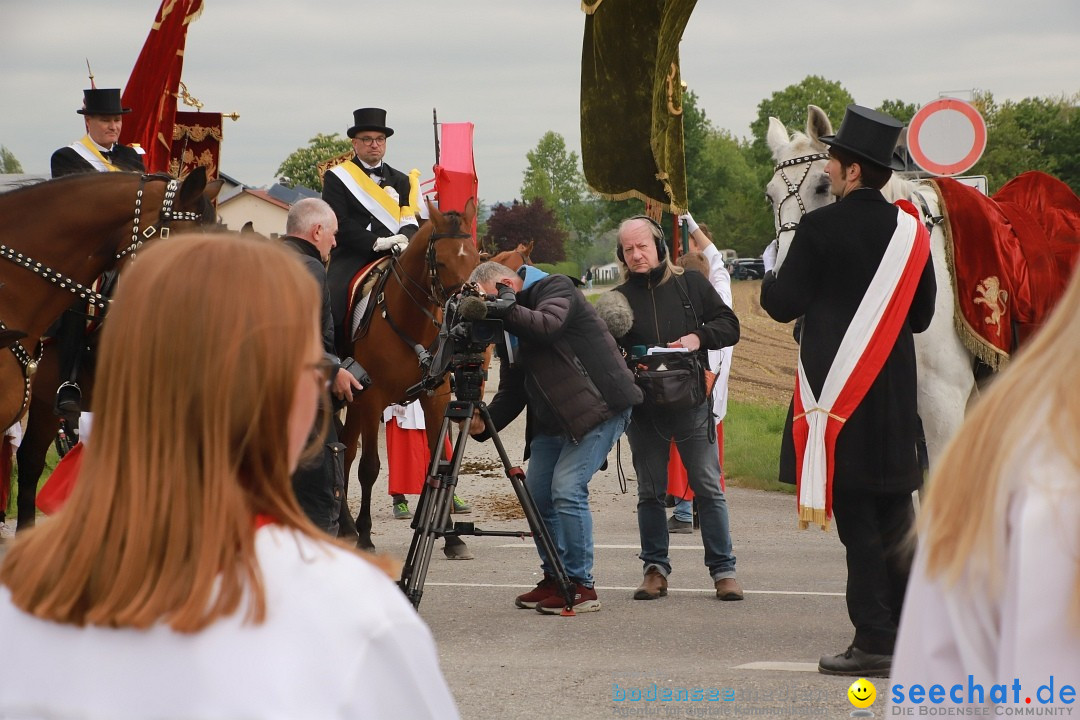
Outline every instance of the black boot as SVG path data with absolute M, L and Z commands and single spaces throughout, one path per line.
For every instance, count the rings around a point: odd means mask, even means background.
M 821 674 L 831 675 L 865 677 L 888 677 L 891 669 L 892 655 L 867 653 L 853 646 L 849 646 L 845 652 L 834 656 L 824 656 L 820 658 L 818 669 Z
M 81 412 L 81 389 L 77 383 L 69 381 L 63 383 L 58 387 L 54 405 L 54 414 L 67 417 L 70 416 L 78 417 Z

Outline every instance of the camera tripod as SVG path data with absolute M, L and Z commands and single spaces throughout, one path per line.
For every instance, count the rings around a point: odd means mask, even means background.
M 446 408 L 425 485 L 421 493 L 412 524 L 414 533 L 398 584 L 414 607 L 419 607 L 436 537 L 469 535 L 480 536 L 536 537 L 552 565 L 560 594 L 566 603 L 562 615 L 572 616 L 574 588 L 566 573 L 553 541 L 525 484 L 525 473 L 521 468 L 512 465 L 491 418 L 487 405 L 482 401 L 483 355 L 476 355 L 454 364 L 455 390 L 456 399 L 451 401 Z M 451 506 L 474 412 L 478 412 L 495 447 L 527 520 L 530 531 L 488 531 L 477 528 L 473 522 L 450 522 Z M 453 423 L 462 423 L 450 457 L 444 457 Z

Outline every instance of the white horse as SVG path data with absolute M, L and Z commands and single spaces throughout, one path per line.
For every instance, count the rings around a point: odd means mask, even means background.
M 931 252 L 937 286 L 935 313 L 931 324 L 925 331 L 914 336 L 918 377 L 918 407 L 931 463 L 939 457 L 949 439 L 961 424 L 968 404 L 977 394 L 974 356 L 966 349 L 954 327 L 954 285 L 946 262 L 944 233 L 937 194 L 931 186 L 902 179 L 894 173 L 882 192 L 890 202 L 906 198 L 923 211 L 924 220 L 931 228 Z M 805 134 L 797 131 L 791 134 L 777 118 L 771 117 L 766 140 L 775 161 L 774 173 L 765 190 L 773 210 L 778 242 L 778 254 L 775 269 L 779 273 L 802 215 L 833 201 L 825 169 L 829 149 L 818 138 L 833 134 L 831 122 L 819 107 L 810 104 Z

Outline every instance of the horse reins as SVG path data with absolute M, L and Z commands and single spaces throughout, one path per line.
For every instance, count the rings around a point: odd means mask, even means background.
M 118 262 L 130 254 L 133 259 L 145 240 L 149 240 L 156 234 L 163 238 L 168 238 L 170 234 L 169 223 L 174 220 L 199 222 L 203 214 L 192 211 L 174 211 L 173 207 L 180 181 L 163 175 L 142 175 L 135 201 L 131 240 L 127 247 L 116 253 L 115 258 Z M 98 309 L 105 311 L 110 303 L 111 299 L 16 250 L 4 244 L 0 244 L 0 257 L 26 269 L 59 287 L 76 295 Z M 168 179 L 157 222 L 140 231 L 141 209 L 145 183 L 151 179 Z M 24 376 L 24 398 L 17 414 L 22 413 L 30 399 L 31 378 L 36 371 L 43 352 L 41 344 L 37 343 L 37 358 L 32 357 L 22 345 L 20 340 L 8 346 L 22 368 Z M 0 319 L 0 330 L 9 329 Z
M 807 177 L 813 162 L 820 160 L 827 160 L 829 157 L 828 153 L 815 153 L 808 155 L 800 156 L 778 163 L 774 168 L 774 172 L 779 172 L 787 188 L 787 195 L 777 204 L 776 209 L 777 223 L 781 219 L 783 204 L 794 196 L 800 208 L 800 219 L 807 211 L 800 194 L 800 190 Z M 785 171 L 787 168 L 803 164 L 807 165 L 797 183 L 792 182 L 788 177 Z M 779 224 L 774 239 L 778 240 L 781 234 L 785 232 L 792 232 L 798 227 L 798 221 Z
M 439 322 L 426 306 L 431 305 L 441 306 L 449 296 L 437 272 L 435 244 L 440 239 L 471 239 L 473 235 L 466 233 L 433 233 L 429 238 L 425 253 L 425 260 L 428 270 L 430 290 L 426 289 L 416 280 L 398 268 L 396 260 L 389 266 L 391 273 L 408 297 L 431 321 L 434 326 L 438 326 Z M 431 362 L 431 354 L 429 350 L 413 339 L 393 320 L 386 302 L 385 292 L 379 292 L 376 300 L 381 310 L 381 315 L 395 333 L 416 353 L 421 368 L 425 373 Z M 423 295 L 423 301 L 415 296 L 409 287 L 409 283 Z

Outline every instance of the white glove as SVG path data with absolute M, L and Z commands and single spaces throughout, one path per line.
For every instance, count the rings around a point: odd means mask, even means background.
M 699 229 L 699 225 L 695 221 L 690 213 L 686 213 L 678 217 L 680 222 L 685 222 L 687 225 L 689 233 L 692 234 Z
M 409 242 L 409 238 L 401 234 L 397 234 L 386 238 L 380 238 L 373 244 L 373 249 L 378 252 L 389 250 L 396 246 L 401 247 L 407 246 Z
M 775 238 L 765 249 L 762 255 L 762 259 L 765 272 L 773 271 L 777 259 L 778 249 L 778 242 Z

